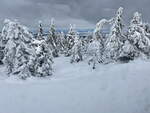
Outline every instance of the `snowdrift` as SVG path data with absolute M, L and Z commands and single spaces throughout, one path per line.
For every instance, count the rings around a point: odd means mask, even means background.
M 0 67 L 0 113 L 150 113 L 150 73 L 149 69 L 150 61 L 144 61 L 138 60 L 125 64 L 118 64 L 98 65 L 96 69 L 92 70 L 85 61 L 78 64 L 69 64 L 70 59 L 68 58 L 61 57 L 55 59 L 54 69 L 54 76 L 44 79 L 30 78 L 25 81 L 19 80 L 13 77 L 7 78 L 5 76 L 5 72 L 4 67 Z

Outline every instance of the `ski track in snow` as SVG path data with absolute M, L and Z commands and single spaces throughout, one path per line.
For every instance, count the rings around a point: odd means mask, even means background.
M 60 57 L 55 59 L 54 70 L 54 75 L 51 77 L 43 79 L 39 78 L 30 78 L 26 81 L 19 80 L 13 77 L 9 78 L 5 77 L 5 72 L 4 67 L 0 66 L 0 113 L 150 113 L 150 72 L 149 68 L 150 62 L 148 61 L 137 60 L 126 64 L 119 64 L 97 65 L 97 69 L 92 70 L 91 66 L 88 66 L 87 62 L 81 62 L 78 64 L 70 64 L 70 59 L 68 58 Z

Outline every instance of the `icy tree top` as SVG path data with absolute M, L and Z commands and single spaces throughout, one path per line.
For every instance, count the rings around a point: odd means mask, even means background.
M 123 8 L 121 7 L 117 10 L 117 14 L 115 15 L 119 16 L 122 15 L 123 11 Z
M 4 22 L 4 24 L 7 24 L 11 21 L 9 19 L 5 19 Z
M 42 24 L 42 21 L 40 20 L 37 22 L 40 24 Z
M 105 19 L 103 19 L 99 21 L 96 25 L 96 27 L 93 33 L 93 38 L 96 39 L 98 34 L 100 35 L 102 34 L 99 34 L 102 29 L 104 26 L 108 21 Z
M 65 35 L 63 31 L 61 31 L 60 36 L 62 38 L 64 38 L 64 34 Z
M 51 26 L 54 25 L 55 25 L 55 19 L 53 18 L 52 17 L 50 22 Z
M 123 24 L 122 13 L 123 15 L 123 8 L 121 7 L 117 10 L 116 14 L 115 18 L 114 18 L 111 20 L 109 21 L 112 21 L 113 25 L 111 29 L 110 36 L 113 36 L 113 34 L 118 35 L 122 35 L 122 30 L 124 25 Z
M 106 19 L 104 19 L 100 20 L 96 25 L 96 29 L 95 27 L 94 33 L 98 32 L 99 31 L 103 28 L 104 24 L 108 22 Z
M 117 25 L 121 23 L 122 23 L 122 19 L 123 9 L 121 6 L 117 11 L 114 24 L 118 26 L 115 27 L 122 27 Z
M 51 35 L 54 35 L 55 31 L 56 31 L 55 26 L 55 21 L 53 17 L 50 22 L 50 31 L 49 31 Z
M 76 26 L 75 24 L 71 25 L 73 24 L 70 24 L 70 29 L 68 30 L 72 31 L 75 30 Z
M 79 36 L 77 32 L 75 35 L 75 37 L 74 42 L 77 43 L 78 43 L 79 39 Z
M 38 22 L 39 24 L 38 36 L 37 34 L 38 38 L 38 39 L 42 39 L 43 38 L 42 35 L 43 37 L 43 32 L 42 21 L 41 20 Z
M 131 24 L 141 24 L 142 23 L 141 14 L 139 12 L 135 12 L 132 20 L 131 19 Z
M 42 29 L 42 21 L 40 20 L 38 21 L 39 25 L 39 29 Z
M 70 24 L 70 28 L 69 29 L 68 34 L 75 35 L 77 33 L 75 29 L 77 27 L 75 26 L 77 25 L 73 24 L 74 25 Z
M 7 40 L 13 38 L 14 39 L 18 39 L 18 37 L 21 41 L 22 40 L 26 42 L 31 41 L 31 38 L 33 38 L 32 34 L 29 32 L 28 28 L 18 23 L 20 22 L 16 21 L 13 21 L 6 19 L 5 18 L 4 23 L 5 24 L 2 30 L 2 37 L 3 39 L 1 40 Z

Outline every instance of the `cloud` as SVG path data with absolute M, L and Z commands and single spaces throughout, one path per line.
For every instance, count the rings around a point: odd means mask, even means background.
M 42 20 L 46 26 L 47 25 L 49 24 L 50 18 L 54 17 L 56 20 L 57 26 L 66 28 L 70 23 L 74 23 L 77 25 L 76 26 L 84 28 L 93 27 L 96 22 L 103 18 L 111 18 L 114 14 L 117 9 L 121 6 L 124 7 L 124 17 L 127 23 L 132 16 L 135 11 L 138 11 L 142 13 L 145 21 L 149 21 L 150 17 L 149 13 L 150 7 L 149 8 L 150 1 L 148 0 L 0 0 L 0 22 L 2 27 L 2 21 L 6 18 L 14 19 L 18 19 L 24 24 L 32 28 L 36 28 L 38 23 L 38 20 Z

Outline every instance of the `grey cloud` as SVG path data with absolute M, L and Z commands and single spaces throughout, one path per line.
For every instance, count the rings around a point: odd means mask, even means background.
M 149 4 L 150 6 L 150 1 L 148 0 L 0 0 L 0 20 L 1 26 L 4 19 L 4 18 L 17 19 L 18 19 L 24 24 L 32 28 L 36 28 L 38 21 L 38 20 L 42 20 L 45 24 L 45 27 L 50 22 L 50 18 L 54 17 L 56 19 L 56 23 L 58 27 L 68 27 L 70 23 L 74 23 L 78 25 L 76 26 L 81 28 L 88 27 L 94 27 L 94 25 L 99 19 L 112 17 L 117 9 L 121 6 L 125 8 L 124 13 L 124 17 L 127 23 L 134 13 L 132 12 L 138 11 L 142 13 L 144 18 L 144 20 L 149 22 L 150 18 L 149 11 L 150 9 Z

